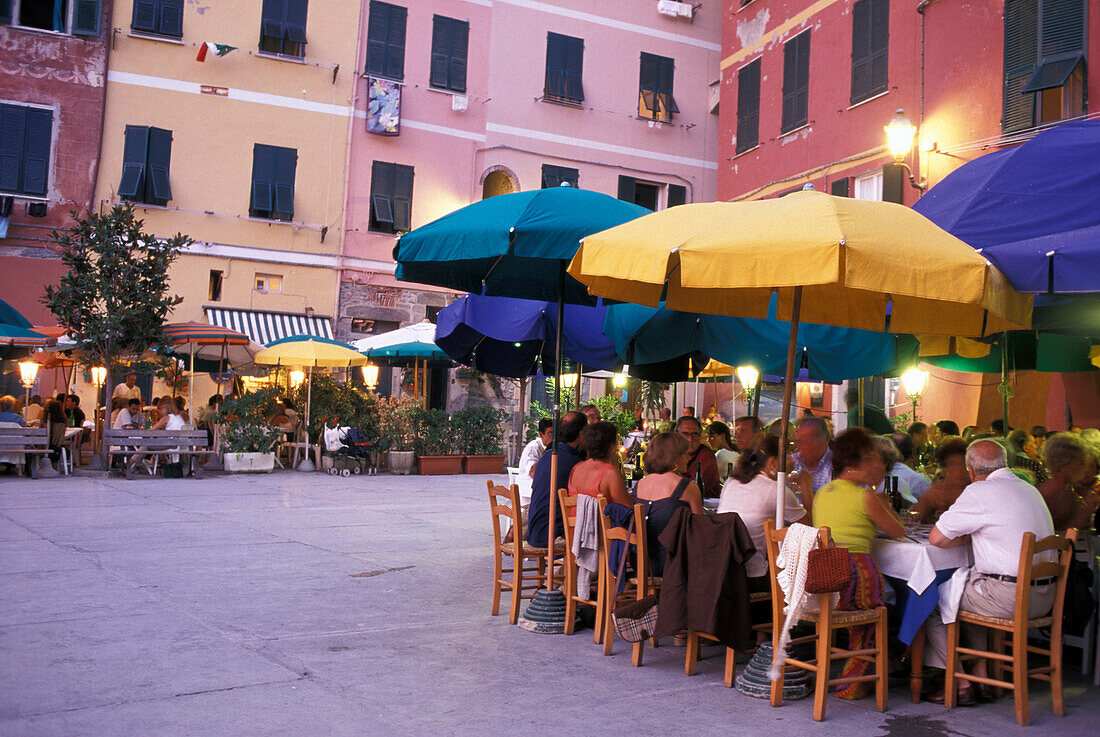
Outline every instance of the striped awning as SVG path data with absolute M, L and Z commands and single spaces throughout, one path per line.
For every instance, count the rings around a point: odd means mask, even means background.
M 265 345 L 282 338 L 295 335 L 312 335 L 331 339 L 333 336 L 331 318 L 326 316 L 308 316 L 304 314 L 272 312 L 226 308 L 203 307 L 209 323 L 244 333 L 257 343 Z

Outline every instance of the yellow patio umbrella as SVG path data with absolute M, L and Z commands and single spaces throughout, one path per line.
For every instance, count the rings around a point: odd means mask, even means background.
M 366 365 L 369 359 L 349 346 L 336 340 L 311 335 L 298 335 L 280 339 L 271 343 L 254 356 L 254 363 L 261 365 L 300 367 L 307 369 L 308 374 L 306 418 L 306 435 L 308 444 L 308 427 L 310 419 L 312 372 L 315 367 L 348 367 Z M 299 470 L 314 470 L 308 456 L 299 466 Z
M 670 309 L 755 318 L 766 318 L 771 292 L 778 292 L 778 319 L 791 321 L 781 428 L 780 472 L 777 484 L 777 522 L 782 526 L 783 492 L 786 479 L 786 430 L 789 417 L 798 321 L 843 327 L 931 335 L 981 336 L 1030 326 L 1032 297 L 1014 292 L 1003 275 L 976 251 L 909 208 L 897 204 L 837 197 L 814 191 L 802 191 L 778 199 L 684 205 L 657 212 L 584 238 L 567 272 L 588 287 L 591 294 L 656 307 L 663 298 Z

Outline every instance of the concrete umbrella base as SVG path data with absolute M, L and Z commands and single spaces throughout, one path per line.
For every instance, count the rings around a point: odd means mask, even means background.
M 545 588 L 539 588 L 533 598 L 517 621 L 519 627 L 527 631 L 540 634 L 564 634 L 566 602 L 564 594 L 560 589 L 548 592 Z
M 772 643 L 766 642 L 759 646 L 748 664 L 736 677 L 735 686 L 740 693 L 756 698 L 770 699 L 771 681 L 769 674 L 772 662 Z M 798 700 L 806 697 L 811 693 L 810 672 L 802 669 L 787 668 L 784 676 L 783 701 Z

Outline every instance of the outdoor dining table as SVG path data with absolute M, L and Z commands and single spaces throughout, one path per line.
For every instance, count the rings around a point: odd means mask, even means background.
M 872 541 L 871 553 L 884 577 L 895 593 L 897 609 L 902 613 L 898 638 L 910 647 L 911 670 L 910 675 L 911 696 L 914 703 L 919 703 L 921 694 L 926 621 L 939 602 L 941 584 L 945 584 L 959 567 L 968 567 L 973 563 L 970 545 L 953 548 L 939 548 L 928 543 L 929 524 L 909 530 L 907 538 L 876 538 Z

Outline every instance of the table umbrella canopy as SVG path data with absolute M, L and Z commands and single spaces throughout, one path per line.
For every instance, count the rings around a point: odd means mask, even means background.
M 773 296 L 768 319 L 754 319 L 685 312 L 623 303 L 609 306 L 603 329 L 627 364 L 650 363 L 697 351 L 728 366 L 751 365 L 763 374 L 783 374 L 785 370 L 790 324 L 774 318 L 776 304 Z M 894 367 L 896 360 L 896 336 L 892 334 L 819 325 L 801 324 L 798 328 L 797 345 L 800 351 L 797 368 L 805 362 L 813 381 L 835 381 L 882 373 Z
M 550 301 L 563 297 L 566 303 L 594 305 L 586 290 L 573 279 L 567 279 L 565 294 L 559 295 L 559 264 L 572 258 L 582 237 L 639 217 L 649 210 L 601 193 L 563 186 L 501 195 L 476 202 L 403 235 L 395 245 L 396 277 L 401 280 L 437 285 L 473 293 Z
M 436 326 L 426 320 L 408 326 L 354 341 L 350 346 L 371 359 L 394 361 L 408 359 L 451 361 L 450 356 L 438 347 L 435 341 L 436 335 Z
M 21 313 L 5 301 L 0 298 L 0 324 L 9 325 L 25 328 L 33 328 L 32 323 Z
M 297 335 L 280 339 L 271 343 L 254 357 L 255 363 L 265 365 L 312 367 L 336 367 L 359 366 L 369 363 L 367 358 L 346 344 L 335 340 L 309 335 Z
M 1043 132 L 1020 146 L 989 153 L 958 168 L 925 194 L 913 209 L 977 249 L 1005 274 L 1014 287 L 1022 292 L 1100 292 L 1100 168 L 1097 164 L 1097 153 L 1100 149 L 1100 119 L 1064 123 Z
M 1002 335 L 989 347 L 987 355 L 966 357 L 958 353 L 938 356 L 922 356 L 921 360 L 933 365 L 954 371 L 974 373 L 998 373 L 1011 371 L 1032 370 L 1043 372 L 1079 372 L 1095 370 L 1090 358 L 1092 341 L 1086 337 L 1026 331 L 1014 331 Z M 1007 362 L 1002 363 L 1002 349 L 1006 344 L 1008 348 Z
M 181 323 L 171 323 L 164 326 L 165 343 L 174 346 L 188 344 L 196 346 L 203 345 L 220 345 L 227 344 L 243 345 L 249 342 L 248 336 L 243 333 L 219 326 L 190 321 Z
M 460 363 L 491 374 L 519 378 L 533 375 L 537 372 L 552 376 L 556 371 L 555 357 L 557 320 L 556 304 L 544 301 L 473 295 L 465 295 L 439 312 L 435 338 L 438 345 L 452 358 Z M 574 362 L 595 369 L 612 369 L 620 363 L 614 344 L 602 333 L 606 308 L 566 305 L 563 329 L 564 357 Z
M 56 338 L 40 333 L 27 327 L 11 324 L 0 323 L 0 345 L 15 347 L 43 347 L 56 343 Z
M 778 290 L 778 320 L 791 319 L 795 288 L 801 288 L 800 319 L 811 323 L 876 331 L 980 336 L 1030 325 L 1031 298 L 1013 291 L 1001 273 L 971 248 L 909 208 L 892 203 L 838 197 L 807 190 L 776 199 L 684 205 L 655 213 L 584 239 L 568 270 L 595 295 L 656 307 L 663 298 L 671 309 L 765 319 L 773 290 Z

